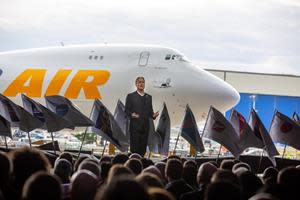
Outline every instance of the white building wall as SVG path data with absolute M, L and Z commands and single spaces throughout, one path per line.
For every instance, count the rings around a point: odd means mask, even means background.
M 238 72 L 227 71 L 213 70 L 206 70 L 208 71 L 229 83 L 241 93 L 267 94 L 270 95 L 294 96 L 300 96 L 300 76 L 285 75 L 269 74 L 250 73 Z

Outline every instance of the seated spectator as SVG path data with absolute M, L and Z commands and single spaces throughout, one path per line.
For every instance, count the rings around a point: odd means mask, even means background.
M 70 154 L 72 153 L 67 152 L 63 152 L 59 155 L 58 159 L 65 159 L 69 161 L 72 166 L 72 170 L 73 168 L 74 163 L 73 156 Z
M 216 171 L 217 171 L 217 167 L 212 164 L 209 162 L 205 162 L 200 166 L 198 171 L 197 176 L 198 189 L 194 191 L 189 192 L 182 195 L 181 200 L 203 200 L 204 198 L 205 191 L 207 187 L 210 183 L 211 182 L 211 178 Z
M 60 159 L 55 162 L 54 170 L 54 174 L 58 176 L 64 185 L 65 184 L 70 182 L 70 178 L 72 174 L 72 165 L 68 160 L 64 159 Z
M 97 176 L 91 172 L 87 170 L 79 170 L 72 176 L 71 181 L 71 199 L 74 200 L 94 200 L 95 195 L 97 190 L 97 182 L 98 184 Z
M 265 169 L 262 176 L 263 183 L 266 185 L 273 185 L 277 184 L 277 180 L 278 170 L 276 168 L 272 167 L 269 167 Z
M 150 200 L 175 200 L 174 196 L 172 194 L 165 190 L 160 188 L 150 188 L 148 191 L 150 198 Z
M 130 159 L 126 161 L 125 166 L 127 167 L 136 175 L 140 174 L 143 169 L 142 162 L 138 159 L 134 158 L 130 158 Z
M 14 199 L 14 191 L 10 184 L 11 182 L 12 168 L 12 164 L 10 159 L 6 153 L 0 152 L 0 191 L 2 191 L 3 198 L 8 199 Z
M 113 165 L 110 170 L 108 175 L 107 182 L 108 184 L 113 180 L 120 176 L 121 176 L 125 175 L 123 176 L 133 177 L 134 175 L 132 171 L 128 168 L 120 164 L 115 164 L 117 165 Z
M 228 182 L 237 186 L 239 185 L 239 181 L 237 177 L 232 171 L 219 169 L 219 170 L 216 171 L 213 175 L 211 179 L 212 184 L 213 183 L 220 182 Z
M 112 160 L 110 156 L 104 156 L 100 158 L 99 164 L 101 164 L 103 162 L 107 162 L 111 163 L 111 159 Z
M 237 174 L 239 181 L 241 190 L 241 194 L 243 199 L 248 199 L 254 195 L 262 188 L 263 184 L 261 180 L 254 174 L 250 171 L 246 170 L 247 171 L 241 172 L 238 176 Z
M 299 199 L 300 193 L 299 189 L 300 181 L 300 170 L 294 167 L 287 167 L 279 171 L 277 179 L 277 182 L 282 189 L 283 191 L 282 195 L 283 194 L 282 198 L 293 200 Z
M 239 188 L 235 185 L 231 183 L 227 182 L 215 182 L 208 186 L 208 187 L 205 194 L 205 200 L 220 200 L 224 199 L 233 200 L 241 200 L 241 197 Z
M 129 159 L 134 158 L 140 160 L 142 159 L 142 156 L 137 153 L 132 153 L 129 157 Z
M 89 159 L 86 159 L 79 165 L 78 170 L 82 170 L 84 169 L 89 171 L 96 175 L 98 180 L 100 180 L 101 176 L 101 169 L 98 164 L 98 161 L 97 164 Z
M 138 183 L 143 186 L 146 190 L 150 188 L 155 187 L 164 188 L 163 182 L 155 175 L 151 173 L 145 172 L 140 174 L 135 178 Z
M 232 168 L 233 173 L 235 173 L 236 170 L 241 167 L 245 168 L 250 171 L 251 171 L 251 168 L 249 164 L 243 162 L 239 162 L 239 163 L 234 164 Z
M 89 156 L 85 155 L 81 155 L 76 161 L 74 165 L 74 172 L 76 172 L 77 171 L 79 166 L 84 160 L 89 158 Z
M 120 200 L 122 199 L 127 200 L 149 200 L 149 196 L 145 189 L 139 184 L 136 181 L 129 177 L 123 176 L 119 176 L 121 177 L 117 177 L 110 182 L 101 190 L 99 190 L 96 196 L 95 200 Z
M 146 173 L 145 172 L 154 174 L 155 175 L 161 180 L 162 180 L 162 176 L 160 172 L 157 167 L 156 168 L 153 164 L 153 166 L 150 166 L 144 169 L 143 169 L 142 173 Z
M 46 172 L 37 172 L 30 176 L 25 183 L 23 188 L 22 197 L 23 200 L 42 200 L 40 199 L 47 200 L 59 200 L 62 198 L 62 194 L 61 183 L 57 177 L 50 174 Z
M 44 154 L 40 151 L 34 148 L 30 148 L 26 146 L 15 150 L 11 152 L 10 156 L 13 164 L 13 171 L 14 177 L 13 184 L 16 191 L 16 196 L 20 197 L 22 192 L 23 186 L 26 180 L 33 174 L 38 171 L 42 171 L 49 172 L 51 166 L 48 160 Z
M 165 175 L 165 171 L 166 163 L 162 162 L 157 162 L 156 161 L 155 166 L 160 172 L 162 177 L 162 180 L 164 184 L 164 186 L 167 182 Z
M 233 166 L 235 165 L 235 161 L 230 159 L 226 159 L 222 160 L 222 161 L 220 165 L 220 169 L 228 170 L 232 171 Z
M 101 180 L 102 178 L 101 184 L 106 183 L 107 179 L 110 169 L 112 166 L 111 162 L 101 162 L 100 160 L 101 175 Z
M 130 158 L 125 154 L 121 153 L 116 155 L 115 155 L 112 160 L 112 165 L 119 164 L 123 164 L 121 165 L 125 164 L 125 162 Z
M 176 159 L 169 159 L 167 162 L 166 168 L 166 172 L 165 172 L 168 182 L 168 183 L 165 187 L 166 190 L 173 194 L 176 199 L 180 199 L 181 195 L 188 192 L 193 191 L 193 188 L 186 183 L 182 178 L 183 167 L 181 161 Z
M 192 160 L 188 160 L 184 162 L 183 167 L 185 167 L 187 165 L 191 165 L 195 167 L 197 170 L 198 168 L 196 161 Z
M 197 167 L 195 165 L 191 164 L 186 164 L 185 166 L 184 164 L 182 177 L 186 182 L 186 183 L 190 185 L 193 189 L 198 189 L 197 178 Z

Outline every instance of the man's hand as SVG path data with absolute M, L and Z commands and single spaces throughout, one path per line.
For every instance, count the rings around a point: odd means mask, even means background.
M 159 111 L 155 112 L 153 115 L 153 119 L 156 119 L 159 115 Z
M 139 118 L 139 114 L 138 114 L 134 112 L 131 114 L 132 118 L 137 118 L 135 119 Z

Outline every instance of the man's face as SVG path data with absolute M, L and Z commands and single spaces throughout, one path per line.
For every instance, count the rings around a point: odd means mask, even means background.
M 145 80 L 143 79 L 138 79 L 138 81 L 136 83 L 137 90 L 142 91 L 144 90 L 145 86 Z

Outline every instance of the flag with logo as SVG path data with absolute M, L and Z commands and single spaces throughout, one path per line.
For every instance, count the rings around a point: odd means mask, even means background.
M 8 121 L 9 121 L 11 126 L 14 127 L 19 127 L 19 129 L 25 132 L 29 132 L 37 128 L 41 128 L 44 124 L 41 122 L 35 117 L 28 112 L 23 108 L 20 106 L 16 104 L 8 98 L 1 94 L 0 95 L 0 112 L 3 117 Z
M 12 139 L 11 127 L 9 121 L 7 121 L 4 117 L 0 116 L 0 136 L 10 137 Z
M 252 109 L 250 115 L 249 124 L 251 128 L 255 135 L 263 141 L 264 145 L 264 149 L 267 153 L 269 158 L 274 166 L 276 166 L 276 164 L 275 157 L 273 156 L 279 155 L 279 154 L 268 132 L 254 109 Z
M 263 141 L 258 137 L 254 134 L 249 125 L 241 113 L 240 113 L 234 109 L 233 109 L 230 116 L 230 121 L 232 125 L 239 137 L 239 141 L 240 145 L 243 150 L 247 149 L 249 147 L 263 148 L 264 146 Z
M 208 115 L 206 123 L 203 132 L 203 137 L 205 137 L 213 140 L 219 143 L 227 149 L 237 158 L 239 157 L 243 150 L 239 144 L 239 139 L 237 134 L 231 124 L 227 120 L 221 112 L 216 109 L 212 106 L 211 105 Z
M 300 127 L 296 122 L 289 118 L 285 115 L 277 111 L 274 115 L 271 123 L 270 132 L 269 132 L 271 137 L 274 142 L 276 142 L 290 146 L 298 150 L 300 150 Z
M 114 118 L 116 122 L 119 126 L 121 129 L 123 133 L 126 137 L 129 144 L 130 139 L 129 128 L 129 121 L 127 115 L 125 111 L 125 107 L 122 101 L 118 100 L 116 108 L 114 114 Z
M 160 115 L 160 116 L 156 129 L 156 131 L 159 135 L 161 139 L 161 145 L 160 154 L 167 155 L 169 152 L 169 147 L 171 128 L 170 119 L 167 108 L 165 102 L 163 105 L 163 109 Z
M 197 124 L 193 114 L 192 111 L 188 105 L 186 106 L 185 115 L 180 129 L 180 133 L 179 133 L 183 138 L 189 142 L 189 144 L 193 146 L 198 152 L 202 152 L 205 150 L 204 147 L 202 140 L 199 133 Z
M 300 120 L 299 115 L 295 112 L 294 111 L 292 118 L 299 126 L 300 124 Z
M 69 128 L 74 129 L 74 125 L 69 121 L 63 118 L 51 111 L 49 109 L 37 102 L 23 94 L 22 95 L 23 107 L 30 113 L 44 123 L 43 129 L 45 129 L 49 132 L 54 132 L 59 131 L 65 128 Z
M 47 108 L 58 115 L 59 116 L 71 122 L 76 127 L 85 127 L 94 125 L 94 123 L 87 117 L 82 113 L 78 110 L 80 109 L 75 105 L 68 99 L 64 97 L 58 95 L 54 95 L 52 96 L 47 96 L 45 97 Z
M 101 136 L 102 137 L 106 140 L 107 140 L 115 146 L 121 151 L 127 151 L 129 145 L 126 137 L 123 133 L 121 129 L 115 120 L 113 116 L 109 111 L 102 103 L 102 102 L 96 99 L 94 102 L 93 108 L 91 113 L 91 117 L 90 119 L 94 122 L 94 126 L 90 127 L 90 131 Z

